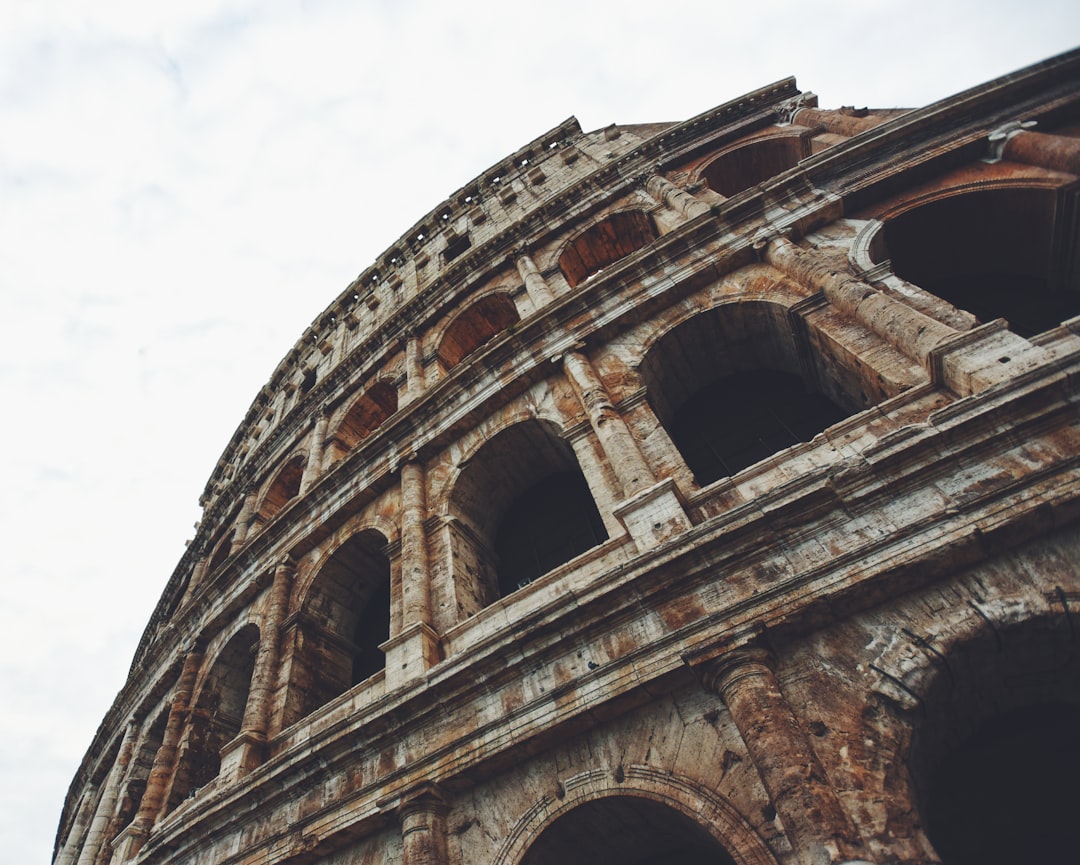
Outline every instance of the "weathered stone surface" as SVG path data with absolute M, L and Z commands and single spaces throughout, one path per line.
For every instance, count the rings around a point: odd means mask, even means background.
M 56 865 L 532 864 L 605 861 L 798 865 L 829 862 L 920 863 L 987 861 L 981 835 L 1014 861 L 1053 856 L 1054 820 L 949 826 L 941 778 L 974 741 L 1008 764 L 1080 704 L 1080 432 L 1076 142 L 1080 140 L 1080 53 L 1071 53 L 926 109 L 897 112 L 822 110 L 789 79 L 675 125 L 613 127 L 584 134 L 571 119 L 497 164 L 415 225 L 329 307 L 280 364 L 242 422 L 207 485 L 199 533 L 168 583 L 124 685 L 73 782 L 57 836 Z M 1059 761 L 1045 759 L 1027 788 L 1079 806 L 1053 772 L 1076 757 L 1068 736 Z M 782 403 L 744 383 L 763 370 L 797 386 Z M 822 422 L 803 393 L 818 394 L 837 411 Z

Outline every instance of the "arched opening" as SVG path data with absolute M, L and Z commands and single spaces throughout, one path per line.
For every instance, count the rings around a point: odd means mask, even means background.
M 652 408 L 701 486 L 735 473 L 783 449 L 807 440 L 860 407 L 835 385 L 829 395 L 814 390 L 802 377 L 794 340 L 784 307 L 769 303 L 743 302 L 707 310 L 672 329 L 652 346 L 639 368 Z
M 635 796 L 610 796 L 586 802 L 563 814 L 546 827 L 521 860 L 521 865 L 591 865 L 595 863 L 617 862 L 621 865 L 734 865 L 734 860 L 703 826 L 674 808 L 651 799 Z
M 530 419 L 503 430 L 484 445 L 469 461 L 454 487 L 450 501 L 454 533 L 455 579 L 476 583 L 470 586 L 481 607 L 546 573 L 607 539 L 607 533 L 589 488 L 573 452 L 552 423 Z
M 227 559 L 230 552 L 235 531 L 229 531 L 223 536 L 214 549 L 211 555 L 206 569 L 204 573 L 207 575 L 211 574 L 219 568 Z
M 249 624 L 239 630 L 228 642 L 218 656 L 204 681 L 190 716 L 186 737 L 173 781 L 167 810 L 175 808 L 182 800 L 216 778 L 220 770 L 222 748 L 240 733 L 260 636 L 257 626 Z
M 730 197 L 759 184 L 795 166 L 800 160 L 809 155 L 809 144 L 798 135 L 786 135 L 750 141 L 718 156 L 705 167 L 702 176 L 710 189 L 726 197 Z
M 339 425 L 335 435 L 336 443 L 345 451 L 352 449 L 375 430 L 391 415 L 397 411 L 398 405 L 396 388 L 387 381 L 378 381 L 366 390 L 362 396 L 353 403 Z
M 569 243 L 559 259 L 559 267 L 570 286 L 575 287 L 603 269 L 654 241 L 659 235 L 650 216 L 642 210 L 628 210 L 614 213 L 604 220 L 588 228 Z
M 672 419 L 671 436 L 698 483 L 704 485 L 734 474 L 784 449 L 809 440 L 829 426 L 843 419 L 847 414 L 822 395 L 808 390 L 800 376 L 772 369 L 759 369 L 724 376 L 699 390 L 681 406 Z
M 265 493 L 257 514 L 262 522 L 266 522 L 279 512 L 287 503 L 299 494 L 305 462 L 304 457 L 299 455 L 293 458 L 282 467 Z
M 1003 188 L 962 193 L 923 204 L 887 220 L 883 228 L 887 254 L 897 275 L 924 288 L 983 321 L 1006 318 L 1015 333 L 1028 338 L 1080 313 L 1080 270 L 1075 233 L 1075 215 L 1065 216 L 1067 198 L 1056 190 L 1044 188 Z
M 390 563 L 385 551 L 388 540 L 375 530 L 365 530 L 351 537 L 335 551 L 316 576 L 303 602 L 295 636 L 290 676 L 290 702 L 293 706 L 293 720 L 306 715 L 385 668 L 385 657 L 379 646 L 390 637 L 391 574 Z
M 157 753 L 162 744 L 170 710 L 164 709 L 158 715 L 132 753 L 129 772 L 118 804 L 116 818 L 113 825 L 112 838 L 131 822 L 137 813 Z
M 468 355 L 521 319 L 509 295 L 497 293 L 482 297 L 458 315 L 446 330 L 438 347 L 437 354 L 443 370 L 447 371 L 455 366 Z
M 1019 862 L 1074 863 L 1080 839 L 1076 816 L 1080 811 L 1080 796 L 1075 783 L 1080 774 L 1080 673 L 1074 635 L 1066 616 L 1052 615 L 1009 626 L 999 623 L 972 633 L 962 643 L 939 643 L 940 664 L 929 669 L 929 681 L 919 687 L 922 721 L 914 728 L 908 765 L 927 836 L 945 865 L 995 865 Z
M 1055 863 L 1062 865 L 1075 862 L 1080 844 L 1080 788 L 1077 784 L 1080 772 L 1080 705 L 1059 703 L 1027 707 L 988 720 L 977 733 L 940 763 L 927 799 L 927 834 L 945 865 L 1014 865 L 1019 862 Z

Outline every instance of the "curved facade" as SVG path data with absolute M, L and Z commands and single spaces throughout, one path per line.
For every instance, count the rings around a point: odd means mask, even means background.
M 789 78 L 678 124 L 615 126 L 584 134 L 572 118 L 491 168 L 418 222 L 303 333 L 250 407 L 205 487 L 203 519 L 147 627 L 127 680 L 73 780 L 58 831 L 54 865 L 282 863 L 485 865 L 598 862 L 760 865 L 1025 861 L 1074 851 L 1080 693 L 1080 429 L 1076 383 L 1080 374 L 1080 53 L 1067 54 L 920 110 L 823 110 Z

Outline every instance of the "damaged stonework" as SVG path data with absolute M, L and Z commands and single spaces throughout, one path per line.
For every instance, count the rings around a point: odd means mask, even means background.
M 376 865 L 575 865 L 593 862 L 766 865 L 961 865 L 1071 856 L 1080 696 L 1080 52 L 1069 53 L 921 109 L 824 109 L 786 78 L 681 123 L 615 126 L 585 134 L 572 117 L 490 169 L 415 224 L 308 327 L 253 402 L 208 481 L 199 531 L 167 584 L 122 688 L 73 780 L 58 831 L 53 865 Z

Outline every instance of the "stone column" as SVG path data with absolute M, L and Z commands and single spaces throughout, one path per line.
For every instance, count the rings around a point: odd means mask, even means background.
M 623 500 L 612 511 L 626 528 L 640 550 L 649 549 L 687 530 L 691 525 L 677 493 L 674 481 L 670 478 L 657 482 L 626 422 L 614 407 L 606 390 L 587 357 L 581 351 L 570 351 L 563 356 L 563 365 L 566 376 L 587 413 L 590 424 L 599 440 L 606 459 L 622 488 Z
M 850 275 L 834 270 L 832 265 L 811 251 L 805 250 L 783 237 L 773 237 L 764 246 L 763 257 L 766 262 L 806 287 L 823 292 L 828 301 L 930 371 L 931 350 L 956 335 L 958 331 L 912 308 Z
M 245 492 L 245 497 L 236 520 L 236 525 L 229 555 L 233 555 L 241 549 L 247 538 L 251 521 L 255 508 L 258 494 L 257 490 L 250 489 Z
M 628 426 L 612 404 L 606 389 L 596 373 L 589 359 L 581 351 L 569 351 L 563 357 L 563 366 L 568 379 L 586 412 L 590 423 L 601 443 L 610 465 L 621 485 L 624 497 L 628 498 L 652 485 L 655 480 Z
M 535 307 L 539 308 L 553 301 L 554 295 L 546 281 L 540 273 L 533 260 L 527 253 L 523 252 L 516 257 L 516 265 L 523 281 L 528 295 Z
M 890 118 L 878 115 L 866 115 L 860 116 L 835 109 L 822 109 L 807 107 L 796 111 L 792 117 L 792 124 L 813 128 L 819 126 L 823 127 L 830 133 L 850 137 L 878 126 Z
M 187 654 L 175 690 L 161 745 L 156 754 L 136 816 L 132 824 L 132 841 L 118 861 L 122 861 L 136 854 L 162 810 L 165 794 L 175 767 L 179 743 L 182 735 L 197 674 L 204 654 L 196 648 Z
M 131 757 L 137 725 L 133 722 L 128 723 L 117 757 L 106 779 L 94 817 L 77 861 L 77 865 L 94 865 L 102 846 L 112 840 L 107 837 L 107 831 L 115 811 L 119 791 Z
M 685 220 L 690 220 L 711 212 L 710 207 L 688 192 L 682 189 L 659 175 L 652 175 L 647 180 L 645 189 L 648 195 L 664 207 L 678 214 Z
M 809 865 L 852 861 L 861 843 L 834 790 L 828 782 L 804 732 L 780 689 L 769 653 L 760 647 L 735 650 L 705 664 L 702 670 L 703 684 L 724 701 L 738 729 L 793 848 L 801 861 Z
M 417 334 L 409 334 L 405 341 L 406 355 L 406 402 L 411 403 L 423 394 L 425 387 L 425 377 L 422 359 L 421 339 Z
M 1017 128 L 1007 132 L 1001 153 L 1002 157 L 1008 160 L 1080 176 L 1080 139 L 1038 132 Z
M 438 661 L 438 637 L 432 626 L 431 575 L 425 521 L 427 514 L 424 468 L 418 460 L 414 459 L 402 464 L 400 472 L 402 521 L 401 530 L 402 630 L 379 647 L 386 655 L 386 681 L 389 688 L 413 678 Z
M 77 846 L 82 836 L 83 830 L 92 819 L 98 789 L 96 785 L 88 784 L 79 803 L 66 839 L 64 844 L 57 856 L 54 865 L 73 865 L 77 851 Z
M 426 784 L 405 799 L 398 809 L 401 826 L 403 848 L 402 865 L 446 865 L 449 861 L 447 840 L 446 817 L 448 807 L 441 793 L 434 785 Z
M 286 555 L 275 569 L 266 612 L 261 623 L 260 638 L 239 735 L 222 750 L 220 774 L 225 777 L 235 777 L 246 773 L 261 762 L 266 741 L 273 692 L 277 677 L 280 652 L 280 632 L 287 610 L 290 591 L 295 572 L 294 564 Z
M 323 410 L 317 416 L 314 423 L 311 442 L 309 449 L 308 458 L 301 479 L 299 495 L 306 493 L 321 473 L 322 467 L 324 442 L 329 420 L 328 414 Z

